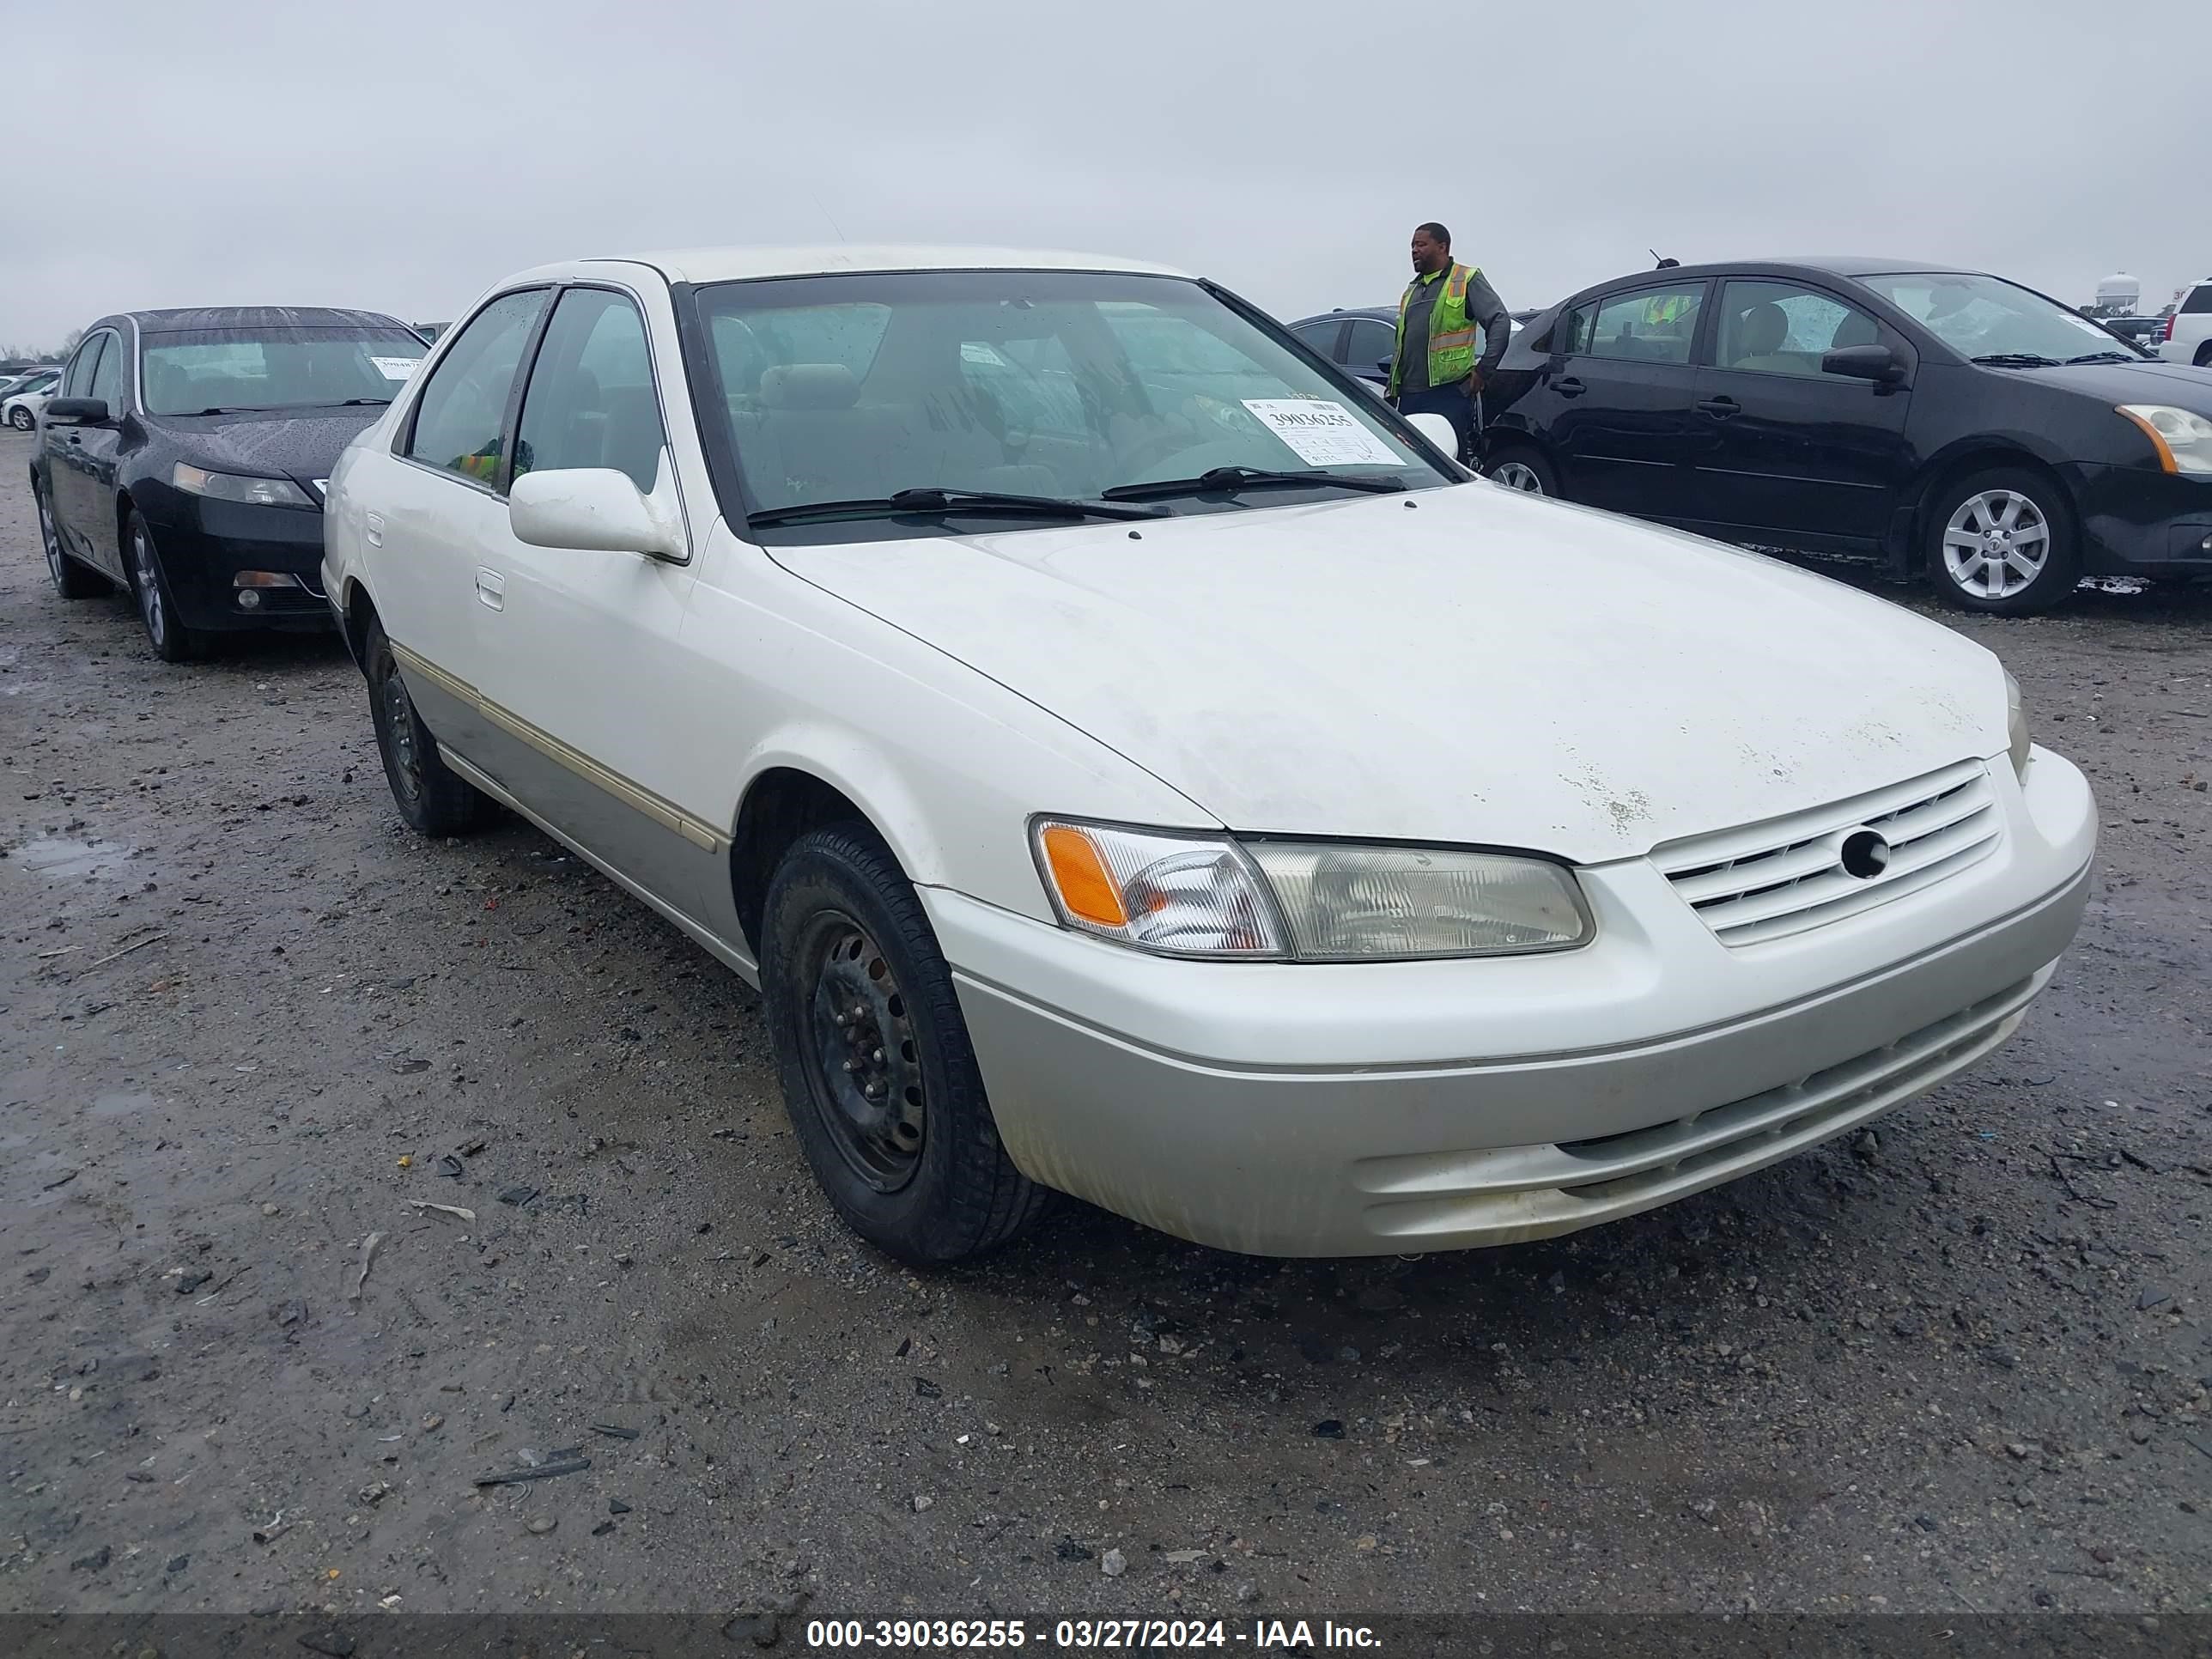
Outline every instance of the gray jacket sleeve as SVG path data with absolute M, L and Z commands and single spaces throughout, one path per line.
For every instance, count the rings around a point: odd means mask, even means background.
M 1467 307 L 1470 317 L 1480 324 L 1484 331 L 1484 348 L 1476 369 L 1486 381 L 1499 362 L 1509 343 L 1511 331 L 1510 313 L 1486 276 L 1479 270 L 1470 274 L 1467 294 Z

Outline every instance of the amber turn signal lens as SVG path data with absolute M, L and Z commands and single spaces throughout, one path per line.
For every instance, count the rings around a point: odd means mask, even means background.
M 1117 888 L 1092 840 L 1080 830 L 1066 825 L 1053 825 L 1043 830 L 1040 840 L 1054 883 L 1063 904 L 1073 915 L 1098 926 L 1121 928 L 1129 921 Z

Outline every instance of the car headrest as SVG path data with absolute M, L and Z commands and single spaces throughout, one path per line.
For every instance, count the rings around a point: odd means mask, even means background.
M 1739 332 L 1739 356 L 1747 357 L 1769 356 L 1779 350 L 1790 332 L 1789 319 L 1778 305 L 1771 301 L 1757 304 L 1746 313 Z
M 1872 319 L 1856 312 L 1849 312 L 1838 325 L 1831 343 L 1831 349 L 1879 343 L 1876 325 Z
M 835 363 L 794 363 L 772 367 L 763 373 L 760 384 L 763 404 L 768 408 L 783 410 L 838 410 L 850 407 L 858 401 L 860 383 L 851 368 Z

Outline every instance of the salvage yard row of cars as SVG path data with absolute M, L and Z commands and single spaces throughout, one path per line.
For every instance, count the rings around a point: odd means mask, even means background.
M 1279 1255 L 1419 1252 L 1547 1237 L 1662 1205 L 1850 1130 L 1978 1060 L 2014 1030 L 2078 926 L 2097 823 L 2081 773 L 2033 741 L 2017 687 L 1986 649 L 1923 618 L 1773 560 L 1469 477 L 1440 416 L 1401 420 L 1353 376 L 1223 288 L 1150 264 L 1039 254 L 838 247 L 584 259 L 524 272 L 493 288 L 435 343 L 366 314 L 104 319 L 47 410 L 33 466 L 48 557 L 63 592 L 129 586 L 155 641 L 295 593 L 328 606 L 359 666 L 394 802 L 425 836 L 459 836 L 510 810 L 562 840 L 759 988 L 799 1145 L 833 1206 L 859 1235 L 913 1262 L 956 1261 L 1014 1237 L 1059 1190 L 1205 1244 Z M 1836 387 L 1879 398 L 1882 311 L 1872 340 L 1798 344 L 1790 326 L 1730 371 L 1809 379 L 1798 358 L 1860 351 Z M 1532 323 L 1559 349 L 1619 335 L 1611 291 Z M 252 428 L 276 410 L 361 428 L 328 456 Z M 1731 277 L 1685 271 L 1699 289 L 1682 363 L 1697 371 Z M 1933 353 L 1897 325 L 1917 396 Z M 1564 358 L 1595 396 L 1591 353 Z

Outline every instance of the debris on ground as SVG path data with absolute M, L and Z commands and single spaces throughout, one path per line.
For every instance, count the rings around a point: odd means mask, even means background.
M 354 1285 L 347 1293 L 347 1300 L 351 1303 L 359 1303 L 377 1250 L 385 1236 L 381 1231 L 372 1231 L 364 1238 Z

